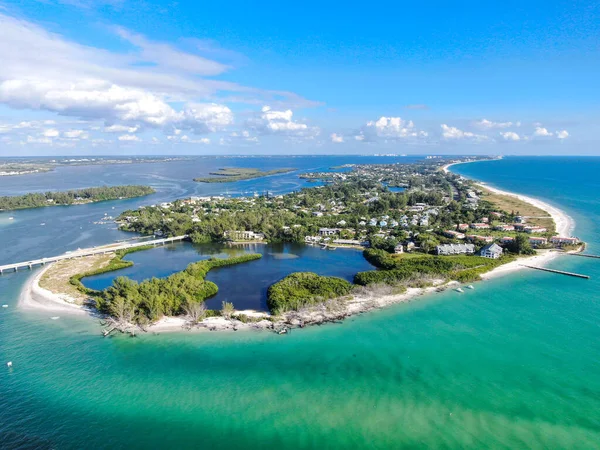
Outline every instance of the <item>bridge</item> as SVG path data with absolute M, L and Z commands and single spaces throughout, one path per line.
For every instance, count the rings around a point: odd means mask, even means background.
M 138 247 L 151 245 L 156 246 L 181 241 L 189 237 L 188 235 L 179 236 L 132 243 L 121 243 L 111 244 L 85 249 L 80 249 L 57 256 L 4 265 L 0 265 L 0 275 L 6 271 L 12 271 L 16 272 L 20 269 L 31 269 L 35 266 L 42 266 L 46 264 L 64 260 L 79 258 L 99 254 L 104 254 L 127 249 Z

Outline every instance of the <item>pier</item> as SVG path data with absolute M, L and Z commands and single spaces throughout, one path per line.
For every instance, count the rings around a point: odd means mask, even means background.
M 529 268 L 538 270 L 543 271 L 560 274 L 574 277 L 586 279 L 590 279 L 590 276 L 586 275 L 569 272 L 552 269 L 522 264 L 520 264 L 521 266 Z
M 35 266 L 42 266 L 46 264 L 64 260 L 79 258 L 99 254 L 104 254 L 121 250 L 150 245 L 157 246 L 184 240 L 188 238 L 188 235 L 165 238 L 133 243 L 122 243 L 110 244 L 86 249 L 82 249 L 66 253 L 61 255 L 33 260 L 29 261 L 10 264 L 0 266 L 0 275 L 7 271 L 12 271 L 16 272 L 20 269 L 31 269 Z

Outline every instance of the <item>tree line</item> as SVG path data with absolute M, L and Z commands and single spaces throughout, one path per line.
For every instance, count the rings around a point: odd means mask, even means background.
M 60 206 L 103 201 L 144 196 L 154 193 L 154 189 L 148 186 L 136 185 L 124 185 L 122 186 L 109 186 L 89 188 L 59 192 L 31 193 L 19 196 L 6 196 L 0 197 L 0 210 L 9 210 L 24 209 L 51 206 Z

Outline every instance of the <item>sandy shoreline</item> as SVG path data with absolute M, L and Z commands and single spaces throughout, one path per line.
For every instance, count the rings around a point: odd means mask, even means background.
M 494 193 L 511 197 L 524 201 L 531 204 L 536 207 L 545 211 L 551 216 L 555 223 L 558 235 L 565 237 L 570 237 L 575 228 L 575 221 L 570 216 L 560 209 L 538 199 L 519 194 L 501 190 L 490 186 L 483 182 L 476 182 L 476 184 Z M 449 167 L 460 164 L 465 164 L 478 161 L 468 161 L 470 162 L 458 163 L 454 163 L 443 166 L 442 170 L 446 173 L 450 172 Z
M 213 317 L 203 320 L 200 325 L 189 328 L 184 317 L 165 317 L 149 327 L 147 331 L 156 333 L 188 330 L 193 331 L 252 330 L 250 329 L 267 330 L 277 329 L 286 326 L 300 326 L 340 320 L 346 317 L 396 304 L 410 301 L 419 296 L 460 286 L 459 282 L 451 281 L 447 283 L 438 282 L 433 287 L 423 288 L 408 288 L 405 293 L 388 295 L 377 292 L 351 298 L 341 308 L 327 308 L 323 306 L 305 309 L 300 313 L 290 313 L 283 315 L 280 321 L 262 320 L 245 324 L 237 320 L 230 320 L 220 317 Z M 39 286 L 40 279 L 52 265 L 48 265 L 28 279 L 20 295 L 19 306 L 25 309 L 34 309 L 56 313 L 86 314 L 92 316 L 97 314 L 89 309 L 73 303 L 74 299 L 54 293 Z M 545 211 L 553 218 L 558 233 L 562 236 L 570 236 L 575 226 L 574 220 L 564 212 L 555 207 L 537 199 L 493 188 L 483 183 L 477 183 L 491 191 L 500 194 L 514 197 L 527 202 Z M 523 264 L 543 266 L 561 254 L 556 251 L 541 251 L 536 255 L 519 259 L 496 268 L 482 275 L 482 279 L 486 280 L 502 276 L 524 269 Z M 252 317 L 271 317 L 268 313 L 249 310 L 236 312 Z M 446 173 L 453 164 L 449 164 L 442 168 Z

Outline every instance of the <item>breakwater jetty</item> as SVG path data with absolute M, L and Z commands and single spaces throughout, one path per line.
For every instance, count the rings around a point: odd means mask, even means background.
M 573 256 L 583 257 L 590 258 L 600 259 L 600 255 L 587 254 L 577 253 L 568 253 L 568 255 Z
M 146 241 L 131 243 L 116 243 L 85 249 L 81 249 L 60 255 L 22 262 L 14 263 L 0 266 L 0 274 L 8 271 L 12 271 L 16 272 L 20 269 L 31 269 L 35 266 L 43 265 L 50 263 L 68 259 L 72 259 L 99 254 L 104 254 L 121 250 L 144 246 L 152 245 L 157 246 L 184 240 L 188 238 L 188 235 L 182 235 L 173 237 L 157 239 Z
M 586 275 L 569 272 L 552 269 L 522 264 L 519 264 L 523 267 L 525 267 L 542 271 L 565 275 L 574 277 L 586 279 L 590 279 L 590 276 Z

